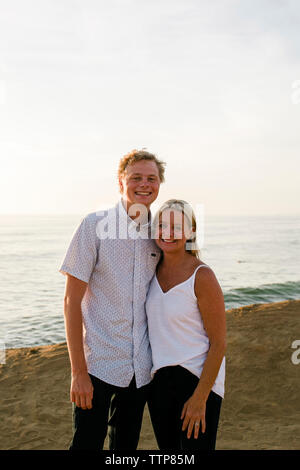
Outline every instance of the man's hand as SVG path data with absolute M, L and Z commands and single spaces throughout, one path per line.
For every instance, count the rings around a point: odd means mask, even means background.
M 89 375 L 87 371 L 80 371 L 82 372 L 72 373 L 71 387 L 70 392 L 70 396 L 71 402 L 73 402 L 79 407 L 83 409 L 91 409 L 92 407 L 93 390 L 93 386 Z

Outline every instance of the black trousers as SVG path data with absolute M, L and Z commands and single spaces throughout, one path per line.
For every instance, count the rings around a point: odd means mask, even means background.
M 222 397 L 211 391 L 206 402 L 206 432 L 202 433 L 200 423 L 198 438 L 194 438 L 194 431 L 188 440 L 187 435 L 187 429 L 182 432 L 182 425 L 184 420 L 180 419 L 184 404 L 192 395 L 199 381 L 198 377 L 193 374 L 182 366 L 168 366 L 160 369 L 156 372 L 152 381 L 148 401 L 148 406 L 153 427 L 158 446 L 160 450 L 214 450 L 215 447 Z
M 69 450 L 102 450 L 107 433 L 109 437 L 109 450 L 135 450 L 138 444 L 142 422 L 144 407 L 148 397 L 149 384 L 137 389 L 134 375 L 129 386 L 124 388 L 115 386 L 107 383 L 89 374 L 94 388 L 93 394 L 92 409 L 84 409 L 77 407 L 73 402 L 73 438 Z

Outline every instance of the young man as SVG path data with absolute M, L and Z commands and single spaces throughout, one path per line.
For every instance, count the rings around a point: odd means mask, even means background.
M 83 219 L 75 232 L 60 269 L 67 276 L 64 303 L 66 335 L 71 367 L 71 381 L 70 398 L 73 403 L 73 422 L 74 432 L 70 449 L 102 449 L 109 425 L 109 448 L 113 450 L 137 448 L 149 384 L 152 361 L 145 310 L 146 294 L 161 253 L 151 237 L 151 204 L 157 198 L 160 186 L 164 179 L 164 164 L 149 152 L 134 150 L 121 159 L 118 173 L 121 198 L 115 207 L 101 213 L 90 213 Z

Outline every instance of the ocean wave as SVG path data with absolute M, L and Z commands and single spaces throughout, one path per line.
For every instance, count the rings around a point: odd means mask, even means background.
M 245 287 L 233 289 L 226 292 L 224 292 L 224 297 L 226 309 L 236 308 L 238 307 L 255 303 L 259 303 L 278 302 L 286 300 L 295 300 L 300 299 L 300 281 L 294 282 L 290 281 L 285 283 L 280 283 L 264 284 L 258 287 Z

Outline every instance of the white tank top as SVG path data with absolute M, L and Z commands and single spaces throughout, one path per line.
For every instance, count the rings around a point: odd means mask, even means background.
M 197 270 L 202 267 L 210 267 L 207 265 L 200 265 L 195 270 L 193 274 L 185 281 L 175 286 L 164 293 L 161 288 L 155 274 L 152 280 L 149 289 L 146 302 L 146 311 L 148 322 L 149 338 L 151 346 L 153 366 L 151 372 L 152 379 L 157 370 L 163 367 L 174 365 L 181 365 L 200 378 L 205 360 L 209 349 L 209 339 L 205 330 L 194 290 L 194 283 Z M 225 357 L 224 357 L 214 384 L 212 390 L 223 398 L 224 394 L 225 370 Z

